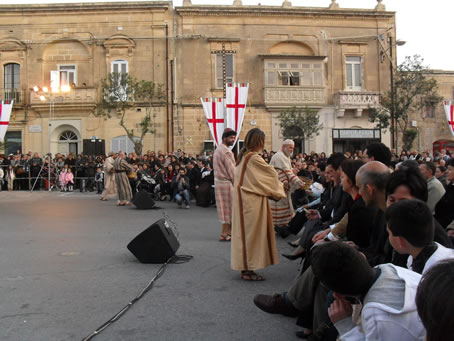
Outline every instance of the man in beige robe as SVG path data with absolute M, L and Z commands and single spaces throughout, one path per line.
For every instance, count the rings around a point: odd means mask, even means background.
M 243 280 L 264 280 L 261 276 L 255 274 L 254 270 L 264 268 L 270 265 L 278 264 L 278 257 L 275 236 L 269 201 L 269 197 L 277 200 L 287 197 L 282 184 L 278 179 L 277 174 L 273 167 L 267 164 L 257 152 L 249 152 L 241 158 L 241 162 L 235 168 L 232 223 L 231 267 L 235 270 L 241 270 Z
M 279 179 L 282 183 L 286 192 L 286 197 L 278 201 L 270 201 L 271 210 L 273 218 L 274 225 L 281 227 L 286 227 L 294 215 L 294 209 L 292 203 L 291 194 L 298 189 L 304 189 L 304 182 L 298 178 L 293 171 L 290 158 L 293 153 L 294 147 L 294 142 L 288 139 L 283 142 L 282 150 L 274 154 L 269 164 L 273 166 L 278 174 Z
M 109 156 L 106 160 L 105 160 L 103 169 L 104 171 L 104 189 L 102 194 L 101 195 L 101 200 L 106 201 L 108 196 L 111 195 L 115 195 L 117 194 L 117 190 L 114 173 L 114 162 L 118 155 L 117 153 L 111 152 L 110 151 Z
M 120 151 L 118 156 L 114 162 L 115 175 L 115 179 L 117 188 L 118 198 L 117 205 L 120 206 L 128 205 L 132 197 L 132 192 L 128 176 L 127 175 L 128 172 L 134 171 L 134 167 L 128 163 L 125 159 L 126 156 L 125 153 Z

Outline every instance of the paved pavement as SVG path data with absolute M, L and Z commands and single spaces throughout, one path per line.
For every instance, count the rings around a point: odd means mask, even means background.
M 24 192 L 0 192 L 0 341 L 81 340 L 125 305 L 150 281 L 161 265 L 140 264 L 126 248 L 129 241 L 155 221 L 163 217 L 162 210 L 137 210 L 132 207 L 116 207 L 114 201 L 102 202 L 94 193 Z M 189 263 L 169 265 L 165 273 L 156 283 L 153 289 L 119 320 L 93 339 L 101 341 L 180 340 L 296 340 L 295 331 L 299 329 L 293 319 L 264 313 L 255 307 L 252 300 L 255 294 L 281 292 L 287 289 L 296 274 L 298 264 L 281 258 L 281 264 L 261 271 L 267 280 L 263 282 L 246 282 L 239 279 L 239 274 L 230 269 L 230 244 L 216 241 L 220 230 L 215 208 L 203 208 L 192 206 L 189 210 L 177 208 L 175 203 L 159 202 L 159 204 L 178 225 L 181 247 L 176 254 L 189 254 L 195 257 Z M 279 252 L 289 251 L 285 241 L 278 239 Z

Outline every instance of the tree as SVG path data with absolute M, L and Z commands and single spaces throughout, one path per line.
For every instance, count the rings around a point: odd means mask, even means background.
M 411 57 L 407 56 L 404 62 L 398 66 L 394 73 L 393 91 L 387 92 L 381 99 L 381 104 L 379 108 L 369 108 L 370 116 L 370 121 L 377 124 L 377 128 L 386 129 L 391 126 L 391 118 L 393 114 L 396 125 L 391 133 L 393 134 L 399 131 L 402 132 L 404 148 L 410 149 L 417 134 L 417 131 L 408 127 L 409 121 L 409 114 L 430 107 L 435 107 L 443 98 L 437 94 L 437 81 L 432 78 L 426 78 L 428 67 L 423 65 L 423 60 L 418 54 Z
M 319 123 L 319 116 L 316 110 L 308 108 L 301 108 L 293 107 L 279 113 L 278 118 L 282 136 L 286 139 L 296 139 L 307 138 L 309 139 L 315 136 L 318 136 L 320 131 L 323 127 L 323 125 Z
M 152 118 L 153 108 L 163 104 L 165 99 L 165 94 L 162 89 L 162 85 L 154 83 L 153 81 L 138 80 L 125 73 L 110 73 L 106 78 L 101 81 L 102 89 L 102 98 L 100 103 L 96 107 L 94 115 L 108 119 L 112 117 L 112 113 L 117 113 L 120 117 L 120 125 L 125 131 L 128 137 L 134 145 L 135 152 L 139 155 L 142 155 L 143 145 L 143 140 L 146 134 L 155 132 Z M 139 104 L 145 106 L 146 110 L 145 114 L 138 126 L 137 131 L 140 136 L 136 137 L 136 129 L 127 127 L 126 122 L 126 117 L 128 112 Z

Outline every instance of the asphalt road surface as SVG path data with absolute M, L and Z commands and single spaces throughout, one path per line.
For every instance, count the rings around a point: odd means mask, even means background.
M 121 318 L 93 339 L 97 341 L 184 340 L 296 340 L 295 333 L 300 328 L 295 325 L 295 319 L 264 313 L 253 305 L 253 296 L 258 293 L 270 294 L 285 291 L 297 274 L 298 262 L 291 262 L 281 257 L 281 264 L 260 271 L 267 279 L 262 282 L 247 282 L 240 280 L 239 273 L 230 269 L 230 243 L 217 241 L 220 229 L 215 208 L 202 208 L 192 205 L 190 209 L 178 209 L 175 203 L 159 202 L 160 210 L 138 210 L 132 207 L 116 207 L 114 199 L 103 203 L 95 193 L 71 193 L 43 192 L 0 192 L 0 341 L 81 340 L 116 313 L 141 291 L 154 276 L 161 265 L 140 264 L 125 247 L 135 236 L 163 216 L 163 209 L 178 226 L 180 246 L 177 255 L 188 254 L 195 257 L 186 264 L 170 264 L 152 289 Z M 278 238 L 279 253 L 290 251 L 285 241 Z

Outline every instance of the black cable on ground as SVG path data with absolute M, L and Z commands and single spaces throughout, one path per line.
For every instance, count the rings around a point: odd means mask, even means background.
M 88 341 L 92 339 L 99 334 L 109 326 L 115 322 L 131 308 L 133 304 L 134 304 L 144 296 L 147 292 L 151 290 L 154 284 L 163 274 L 168 264 L 182 264 L 190 261 L 194 257 L 190 255 L 182 255 L 178 256 L 176 255 L 169 258 L 159 269 L 154 277 L 150 281 L 147 286 L 143 288 L 139 294 L 135 297 L 125 306 L 117 313 L 111 318 L 96 329 L 96 330 L 86 337 L 81 340 L 84 341 Z

